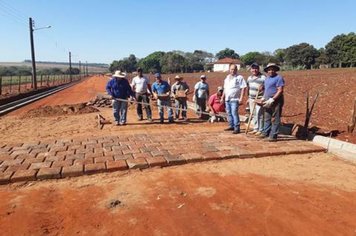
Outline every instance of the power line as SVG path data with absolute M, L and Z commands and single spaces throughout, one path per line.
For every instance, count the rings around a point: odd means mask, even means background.
M 23 21 L 26 21 L 28 17 L 24 13 L 17 9 L 13 7 L 9 4 L 5 2 L 0 0 L 0 5 L 8 11 L 15 15 L 15 16 Z

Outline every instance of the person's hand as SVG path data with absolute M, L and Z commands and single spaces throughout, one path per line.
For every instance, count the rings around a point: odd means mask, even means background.
M 243 101 L 241 100 L 239 100 L 239 105 L 242 105 L 243 103 Z
M 274 99 L 273 98 L 269 98 L 269 99 L 263 102 L 263 107 L 268 108 L 270 108 L 272 105 L 274 101 Z

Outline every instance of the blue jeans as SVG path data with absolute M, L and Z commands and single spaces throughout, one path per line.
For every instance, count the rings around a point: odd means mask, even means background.
M 269 136 L 269 138 L 273 139 L 277 139 L 278 134 L 281 120 L 281 116 L 283 104 L 283 97 L 282 97 L 276 101 L 275 102 L 270 108 L 264 108 L 264 127 L 262 132 L 265 136 Z
M 169 99 L 167 100 L 162 100 L 158 99 L 157 101 L 158 109 L 161 123 L 162 122 L 164 121 L 164 106 L 166 106 L 168 115 L 168 119 L 171 123 L 173 120 L 173 111 L 171 107 L 171 103 Z
M 115 99 L 113 99 L 112 103 L 113 109 L 113 113 L 115 121 L 115 122 L 119 123 L 124 124 L 126 123 L 127 113 L 127 104 L 129 104 L 125 101 L 119 101 Z
M 175 102 L 175 109 L 176 107 L 175 113 L 175 117 L 178 119 L 179 118 L 180 110 L 182 110 L 182 116 L 183 118 L 187 118 L 187 100 L 185 99 L 176 99 Z
M 240 131 L 240 121 L 238 113 L 239 103 L 238 101 L 226 101 L 225 103 L 225 107 L 228 117 L 228 119 L 229 127 L 234 129 L 236 131 Z

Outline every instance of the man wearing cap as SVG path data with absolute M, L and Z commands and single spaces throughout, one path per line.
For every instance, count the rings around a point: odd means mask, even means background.
M 210 96 L 208 103 L 209 108 L 211 115 L 210 121 L 213 123 L 213 122 L 219 120 L 224 118 L 222 117 L 221 116 L 220 118 L 219 113 L 225 112 L 225 106 L 223 102 L 221 102 L 221 100 L 223 92 L 223 87 L 221 86 L 220 85 L 217 89 L 217 93 L 214 94 Z
M 180 111 L 181 109 L 182 111 L 182 119 L 186 121 L 187 119 L 187 94 L 189 91 L 189 87 L 186 82 L 181 81 L 184 79 L 178 75 L 175 77 L 176 82 L 173 84 L 171 89 L 172 93 L 175 99 L 175 109 L 176 107 L 175 114 L 175 119 L 179 119 Z
M 126 123 L 127 111 L 128 103 L 127 101 L 128 97 L 134 98 L 134 94 L 130 86 L 128 81 L 126 79 L 126 74 L 122 72 L 118 71 L 117 71 L 112 75 L 112 79 L 109 80 L 106 86 L 106 90 L 108 94 L 112 97 L 112 101 L 113 113 L 116 125 L 125 125 Z
M 200 120 L 201 119 L 203 118 L 203 114 L 201 113 L 205 112 L 206 108 L 207 99 L 209 98 L 209 86 L 206 82 L 206 77 L 205 75 L 201 75 L 200 77 L 200 81 L 195 84 L 194 89 L 195 102 L 196 112 Z
M 224 91 L 222 99 L 225 101 L 225 108 L 228 116 L 228 120 L 229 126 L 225 131 L 233 131 L 233 134 L 237 134 L 240 133 L 240 121 L 239 117 L 238 112 L 239 105 L 241 105 L 243 101 L 244 96 L 246 87 L 247 86 L 243 76 L 237 74 L 237 67 L 235 64 L 231 64 L 229 68 L 229 72 L 230 72 L 227 76 L 224 81 Z
M 134 91 L 135 91 L 137 103 L 137 110 L 138 120 L 143 120 L 143 116 L 142 105 L 146 111 L 147 119 L 147 120 L 152 122 L 152 114 L 150 104 L 149 106 L 150 101 L 148 91 L 152 94 L 151 87 L 149 80 L 144 75 L 143 77 L 143 72 L 142 68 L 138 68 L 137 71 L 137 76 L 135 76 L 132 80 L 131 85 Z
M 272 142 L 277 141 L 277 138 L 279 131 L 282 108 L 284 103 L 283 89 L 285 85 L 284 78 L 276 73 L 280 70 L 279 66 L 274 63 L 269 63 L 264 70 L 268 75 L 264 83 L 264 94 L 262 99 L 262 103 L 264 108 L 264 127 L 261 135 L 259 136 L 262 138 L 267 138 L 268 136 L 268 141 Z
M 157 100 L 158 109 L 160 118 L 160 123 L 164 123 L 164 107 L 167 107 L 168 119 L 169 123 L 173 123 L 173 112 L 171 107 L 170 96 L 170 90 L 171 90 L 170 86 L 167 81 L 162 80 L 160 73 L 156 73 L 155 76 L 156 80 L 153 84 L 152 87 L 152 91 L 154 95 Z
M 248 105 L 249 103 L 250 112 L 253 112 L 252 117 L 252 119 L 253 131 L 249 133 L 258 135 L 261 134 L 263 127 L 263 110 L 260 104 L 255 104 L 255 99 L 262 99 L 263 95 L 263 85 L 266 78 L 266 76 L 261 73 L 259 65 L 257 63 L 253 63 L 250 67 L 251 68 L 250 70 L 252 74 L 248 77 L 247 81 Z M 255 109 L 252 108 L 255 106 Z

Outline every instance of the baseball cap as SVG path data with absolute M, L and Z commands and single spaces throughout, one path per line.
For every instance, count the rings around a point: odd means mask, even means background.
M 161 74 L 159 73 L 155 73 L 154 77 L 155 76 L 157 78 L 161 78 Z

